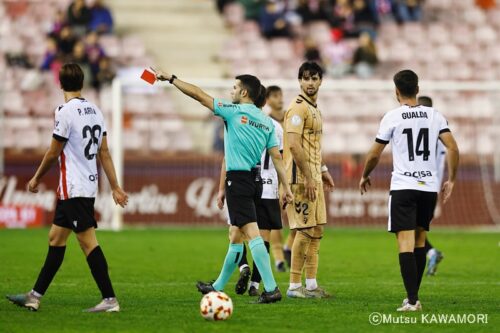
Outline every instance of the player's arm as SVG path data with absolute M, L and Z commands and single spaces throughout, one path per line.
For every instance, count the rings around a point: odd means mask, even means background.
M 457 171 L 459 163 L 459 149 L 457 144 L 451 132 L 447 131 L 439 135 L 440 140 L 441 140 L 447 149 L 447 155 L 448 179 L 443 185 L 442 191 L 443 193 L 443 202 L 446 203 L 450 197 L 455 183 Z
M 44 156 L 40 165 L 35 174 L 28 184 L 28 189 L 30 192 L 37 193 L 38 191 L 38 187 L 40 179 L 44 176 L 47 172 L 57 160 L 63 150 L 66 141 L 62 141 L 52 138 L 51 144 L 49 148 L 46 152 Z
M 221 168 L 221 172 L 220 176 L 218 193 L 217 198 L 217 204 L 218 208 L 222 210 L 224 206 L 225 194 L 225 185 L 226 171 L 225 158 L 223 158 Z
M 112 190 L 112 195 L 115 203 L 123 207 L 128 203 L 128 196 L 126 192 L 121 189 L 118 183 L 114 166 L 108 146 L 107 141 L 107 136 L 103 136 L 102 143 L 100 148 L 98 152 L 98 157 L 101 164 L 108 179 L 110 186 Z
M 301 134 L 295 133 L 286 133 L 288 139 L 290 150 L 294 160 L 301 172 L 304 176 L 304 182 L 305 192 L 307 197 L 310 201 L 314 201 L 316 197 L 316 184 L 313 180 L 311 170 L 307 162 L 307 158 L 302 145 L 302 141 Z
M 367 155 L 362 176 L 361 181 L 360 179 L 359 187 L 361 194 L 363 194 L 368 191 L 368 186 L 371 186 L 370 177 L 370 173 L 374 170 L 378 163 L 381 155 L 386 145 L 387 144 L 375 142 L 372 146 Z
M 321 174 L 323 182 L 324 187 L 329 191 L 331 192 L 335 189 L 334 188 L 335 185 L 332 177 L 328 170 L 327 166 L 322 161 L 321 166 Z
M 294 197 L 291 191 L 290 186 L 287 181 L 286 176 L 283 160 L 280 152 L 277 146 L 268 149 L 269 156 L 271 157 L 277 173 L 279 182 L 283 189 L 284 196 L 283 199 L 283 203 L 289 203 L 293 202 Z
M 175 78 L 172 83 L 176 87 L 182 92 L 186 95 L 198 101 L 204 106 L 208 108 L 212 111 L 214 111 L 214 98 L 206 93 L 199 87 L 189 83 L 181 80 L 177 78 Z M 165 73 L 163 71 L 151 68 L 156 75 L 157 80 L 164 81 L 170 81 L 173 75 Z

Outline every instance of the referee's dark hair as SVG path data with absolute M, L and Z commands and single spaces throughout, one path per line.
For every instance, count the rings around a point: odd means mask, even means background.
M 255 104 L 258 108 L 261 108 L 265 106 L 266 102 L 266 90 L 265 86 L 261 85 L 260 87 L 259 94 L 258 98 L 256 99 Z
M 310 61 L 306 62 L 305 62 L 300 66 L 298 74 L 298 78 L 299 80 L 303 78 L 304 74 L 307 73 L 311 76 L 315 76 L 313 75 L 317 74 L 321 80 L 323 75 L 323 70 L 320 65 L 315 62 Z
M 261 83 L 259 79 L 256 77 L 252 75 L 246 74 L 242 75 L 239 75 L 235 77 L 235 79 L 240 80 L 242 88 L 247 90 L 249 98 L 250 98 L 255 104 L 260 94 Z
M 62 66 L 59 72 L 59 79 L 61 87 L 64 91 L 79 91 L 83 89 L 84 74 L 79 65 L 74 63 L 67 63 Z
M 416 73 L 410 70 L 402 70 L 395 74 L 393 78 L 396 87 L 399 91 L 400 95 L 407 97 L 413 97 L 417 95 L 418 91 L 418 77 Z
M 277 92 L 282 92 L 282 90 L 279 86 L 273 85 L 267 87 L 265 95 L 266 98 L 269 98 L 270 95 Z
M 428 107 L 432 107 L 433 106 L 433 102 L 431 98 L 428 96 L 422 96 L 418 97 L 417 103 L 420 105 Z

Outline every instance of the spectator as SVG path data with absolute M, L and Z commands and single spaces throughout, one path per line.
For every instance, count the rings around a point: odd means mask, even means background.
M 375 35 L 376 28 L 379 23 L 378 16 L 376 11 L 372 0 L 354 0 L 353 3 L 354 18 L 354 22 L 359 32 L 360 31 L 369 31 L 373 39 Z
M 328 2 L 325 0 L 299 0 L 299 3 L 297 7 L 296 12 L 301 16 L 303 24 L 307 24 L 314 21 L 328 21 Z
M 87 26 L 88 26 L 91 20 L 91 14 L 90 10 L 86 5 L 84 0 L 74 0 L 70 5 L 68 9 L 67 15 L 67 19 L 68 23 L 73 29 L 75 35 L 79 37 L 84 36 L 87 30 Z
M 351 71 L 351 61 L 353 52 L 346 43 L 342 39 L 338 39 L 331 43 L 329 43 L 322 48 L 322 53 L 325 64 L 325 67 L 329 75 L 335 78 L 340 78 L 344 76 Z
M 62 53 L 63 56 L 69 55 L 73 52 L 74 46 L 76 42 L 76 39 L 73 34 L 71 27 L 67 26 L 63 26 L 60 32 L 59 36 L 57 40 L 57 46 L 58 50 Z
M 85 51 L 85 45 L 82 41 L 78 41 L 74 46 L 72 54 L 70 58 L 70 61 L 78 64 L 81 68 L 84 74 L 85 79 L 84 86 L 89 86 L 93 81 L 93 77 L 89 60 Z
M 103 0 L 95 0 L 94 4 L 90 10 L 91 15 L 91 19 L 89 25 L 90 31 L 95 31 L 100 34 L 105 34 L 112 33 L 113 29 L 113 21 L 111 13 L 108 7 L 105 6 Z
M 55 17 L 55 21 L 52 26 L 52 28 L 50 34 L 54 36 L 58 36 L 60 33 L 62 29 L 66 24 L 66 20 L 64 12 L 62 10 L 58 10 L 56 13 Z
M 113 67 L 109 58 L 104 56 L 105 57 L 100 58 L 99 65 L 99 69 L 96 76 L 96 81 L 95 79 L 94 85 L 97 89 L 101 89 L 104 85 L 108 85 L 112 83 L 113 80 L 116 75 L 116 73 Z
M 46 50 L 43 61 L 40 67 L 41 70 L 46 71 L 51 70 L 52 63 L 56 60 L 58 55 L 57 42 L 55 38 L 50 36 L 49 36 L 46 41 Z
M 359 46 L 355 51 L 353 56 L 352 63 L 353 69 L 357 76 L 364 78 L 369 77 L 373 75 L 374 69 L 378 62 L 377 54 L 375 45 L 369 33 L 365 32 L 360 34 L 359 41 Z
M 216 0 L 216 6 L 219 13 L 220 14 L 222 15 L 224 12 L 224 8 L 225 8 L 227 4 L 236 2 L 234 1 L 236 0 Z
M 101 58 L 105 56 L 104 50 L 98 43 L 98 37 L 97 32 L 93 31 L 86 36 L 85 43 L 85 52 L 94 78 L 96 78 L 99 70 L 99 63 Z
M 322 62 L 321 55 L 316 42 L 315 41 L 315 40 L 309 37 L 305 39 L 304 44 L 305 49 L 304 54 L 304 58 L 308 61 L 317 62 L 318 64 L 322 64 Z
M 357 37 L 359 34 L 357 29 L 355 25 L 355 18 L 353 9 L 349 0 L 337 0 L 333 8 L 333 16 L 330 21 L 333 27 L 341 29 L 344 37 L 349 38 Z
M 259 19 L 259 15 L 263 6 L 265 5 L 266 1 L 267 0 L 238 0 L 240 4 L 241 3 L 245 10 L 245 19 L 250 20 L 257 21 L 258 23 Z
M 422 0 L 395 0 L 395 3 L 397 11 L 397 15 L 399 22 L 420 21 L 422 16 L 421 5 Z
M 283 37 L 290 37 L 289 25 L 285 18 L 285 8 L 284 3 L 273 0 L 268 0 L 266 4 L 262 9 L 260 16 L 260 25 L 262 33 L 266 38 Z

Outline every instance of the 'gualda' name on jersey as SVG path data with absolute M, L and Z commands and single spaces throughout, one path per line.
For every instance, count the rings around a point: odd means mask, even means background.
M 376 141 L 383 144 L 392 143 L 393 159 L 393 169 L 391 183 L 391 190 L 398 190 L 411 189 L 432 192 L 438 192 L 440 186 L 437 172 L 436 150 L 440 133 L 449 132 L 448 124 L 444 116 L 433 108 L 421 106 L 412 107 L 404 105 L 386 113 L 381 122 Z

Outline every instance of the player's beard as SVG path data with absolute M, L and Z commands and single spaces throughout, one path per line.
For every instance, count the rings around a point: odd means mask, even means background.
M 311 88 L 311 90 L 307 88 L 304 90 L 303 91 L 308 97 L 312 97 L 316 95 L 318 91 L 317 87 L 315 90 L 315 88 Z M 311 93 L 308 91 L 312 91 Z

